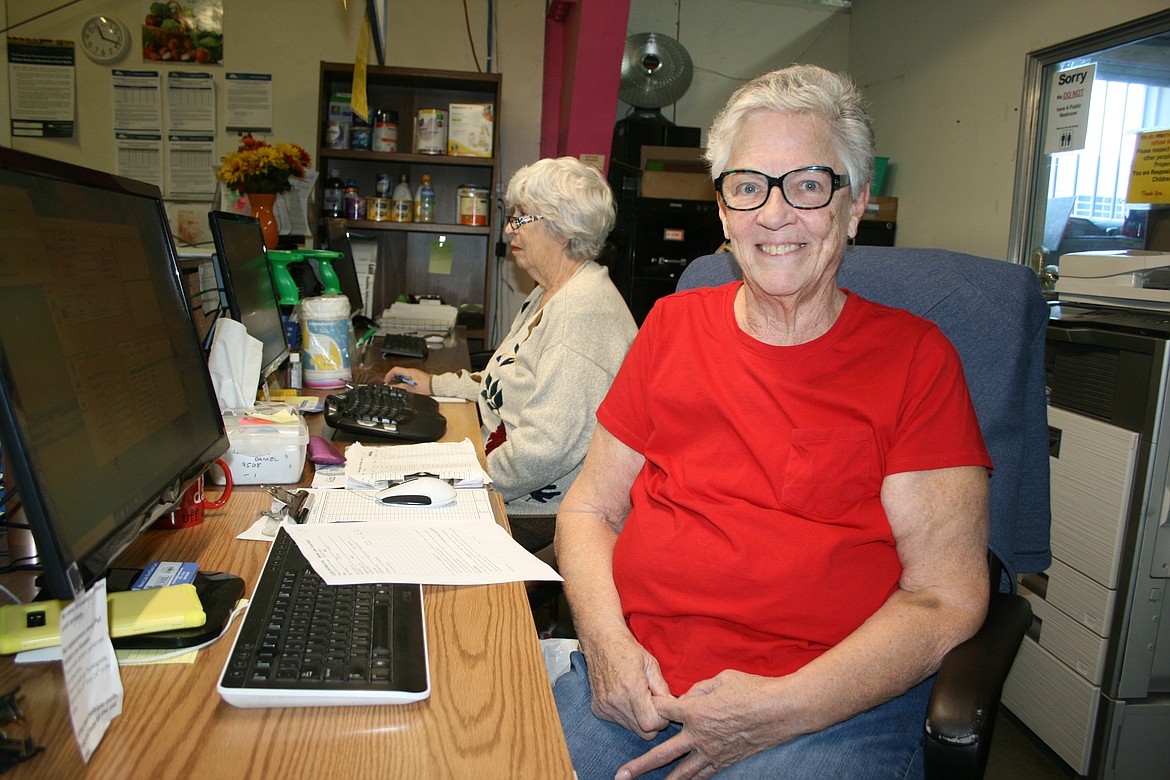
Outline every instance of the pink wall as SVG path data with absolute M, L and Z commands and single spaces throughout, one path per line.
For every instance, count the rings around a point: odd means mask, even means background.
M 621 64 L 629 11 L 629 0 L 552 0 L 546 19 L 543 106 L 540 153 L 544 157 L 596 154 L 604 157 L 607 172 L 617 107 Z

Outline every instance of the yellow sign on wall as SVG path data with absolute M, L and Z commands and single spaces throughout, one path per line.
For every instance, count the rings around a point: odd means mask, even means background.
M 1138 133 L 1132 167 L 1127 200 L 1128 204 L 1170 204 L 1170 130 Z

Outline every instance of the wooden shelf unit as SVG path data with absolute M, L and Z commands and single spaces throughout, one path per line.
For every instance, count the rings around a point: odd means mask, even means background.
M 354 178 L 362 195 L 373 196 L 378 174 L 388 174 L 392 188 L 405 173 L 414 193 L 424 173 L 431 175 L 436 195 L 436 223 L 421 224 L 366 220 L 348 220 L 352 233 L 378 242 L 378 266 L 372 310 L 378 314 L 401 294 L 438 294 L 449 305 L 482 304 L 485 323 L 490 322 L 495 236 L 500 233 L 495 205 L 499 180 L 500 75 L 427 69 L 368 66 L 366 76 L 367 103 L 371 109 L 394 110 L 398 116 L 398 152 L 381 152 L 325 148 L 324 143 L 331 94 L 352 91 L 353 64 L 321 62 L 317 151 L 318 187 L 322 188 L 331 170 L 337 170 L 343 180 Z M 493 103 L 493 157 L 485 158 L 415 153 L 415 118 L 420 110 L 430 108 L 448 110 L 451 103 Z M 489 190 L 488 225 L 466 225 L 459 222 L 458 188 L 468 185 Z M 431 266 L 431 245 L 443 238 L 451 246 L 452 260 L 449 274 Z M 469 338 L 486 339 L 484 328 L 469 328 Z M 321 191 L 316 202 L 324 202 Z

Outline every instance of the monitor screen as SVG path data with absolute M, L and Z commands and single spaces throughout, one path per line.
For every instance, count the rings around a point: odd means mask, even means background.
M 350 302 L 350 316 L 361 314 L 365 311 L 360 283 L 358 278 L 346 221 L 341 219 L 330 218 L 326 219 L 328 250 L 342 253 L 342 258 L 333 259 L 332 264 L 337 276 L 342 293 L 347 296 Z
M 248 334 L 262 343 L 261 385 L 284 361 L 289 353 L 278 303 L 278 298 L 259 223 L 255 217 L 229 212 L 210 212 L 209 219 L 216 250 L 215 270 L 231 318 L 243 324 Z
M 50 598 L 70 599 L 103 576 L 117 554 L 176 503 L 187 486 L 228 448 L 228 440 L 179 273 L 173 243 L 159 191 L 154 186 L 0 147 L 0 398 L 0 443 L 12 473 L 43 568 L 42 592 Z

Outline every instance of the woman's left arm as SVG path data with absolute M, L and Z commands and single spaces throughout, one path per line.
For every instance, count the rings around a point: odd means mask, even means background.
M 904 570 L 898 588 L 880 608 L 848 638 L 796 672 L 782 678 L 762 678 L 729 670 L 697 684 L 681 698 L 655 697 L 656 708 L 665 719 L 684 724 L 682 732 L 625 766 L 632 777 L 688 754 L 669 778 L 703 778 L 748 756 L 808 733 L 816 732 L 900 695 L 932 674 L 949 650 L 975 633 L 984 619 L 989 593 L 987 566 L 988 512 L 988 479 L 986 469 L 973 466 L 893 474 L 884 479 L 881 494 Z

